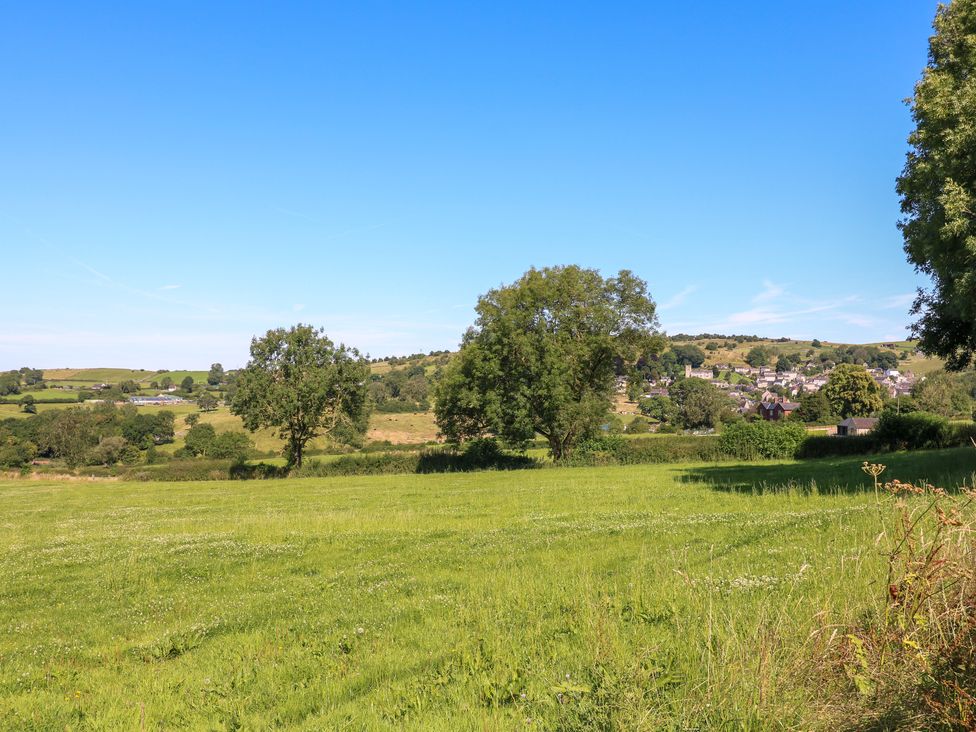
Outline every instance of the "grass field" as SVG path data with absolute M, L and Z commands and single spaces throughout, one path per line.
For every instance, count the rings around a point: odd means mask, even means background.
M 858 615 L 880 593 L 874 494 L 861 491 L 860 459 L 831 462 L 660 466 L 280 481 L 165 484 L 15 480 L 0 483 L 0 723 L 4 729 L 443 729 L 809 729 L 826 726 L 815 677 L 806 671 L 811 633 Z M 976 449 L 885 456 L 891 477 L 961 481 L 976 470 Z M 754 493 L 755 486 L 814 478 L 821 490 Z
M 75 369 L 44 369 L 44 378 L 49 384 L 56 385 L 73 386 L 77 388 L 83 388 L 92 384 L 99 383 L 117 384 L 123 381 L 131 380 L 147 387 L 153 381 L 158 381 L 167 376 L 177 385 L 187 376 L 191 376 L 196 383 L 205 383 L 208 375 L 208 371 L 169 371 L 163 372 L 152 370 L 138 370 L 111 368 L 97 368 Z

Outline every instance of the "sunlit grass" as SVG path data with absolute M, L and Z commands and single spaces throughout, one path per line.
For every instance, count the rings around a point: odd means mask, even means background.
M 800 668 L 808 635 L 828 618 L 847 618 L 864 606 L 881 562 L 873 543 L 872 494 L 837 489 L 854 481 L 859 461 L 847 461 L 819 491 L 743 492 L 744 476 L 715 475 L 716 490 L 697 466 L 677 465 L 440 475 L 173 484 L 7 481 L 0 485 L 0 727 L 15 729 L 121 729 L 158 728 L 418 729 L 654 729 L 748 724 L 802 728 L 817 727 L 816 704 Z M 750 467 L 754 486 L 791 475 L 793 462 Z M 956 459 L 959 480 L 976 466 Z M 914 456 L 904 456 L 900 467 L 910 475 Z

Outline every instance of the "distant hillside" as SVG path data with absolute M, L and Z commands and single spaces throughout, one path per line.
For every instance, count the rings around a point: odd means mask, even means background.
M 707 357 L 703 366 L 708 367 L 718 364 L 727 364 L 731 366 L 745 365 L 748 352 L 756 346 L 763 346 L 770 349 L 776 354 L 773 360 L 781 355 L 800 353 L 814 359 L 823 351 L 827 350 L 863 347 L 875 347 L 880 349 L 893 351 L 898 357 L 900 368 L 912 371 L 919 375 L 925 375 L 942 369 L 944 365 L 941 360 L 927 357 L 916 353 L 916 344 L 909 341 L 895 341 L 860 344 L 853 344 L 836 342 L 757 338 L 746 336 L 691 338 L 678 336 L 673 339 L 672 344 L 693 344 L 702 349 Z
M 43 369 L 44 381 L 50 386 L 69 386 L 80 388 L 100 383 L 115 384 L 130 380 L 136 382 L 142 387 L 148 388 L 153 381 L 157 382 L 167 376 L 175 383 L 179 383 L 187 376 L 191 376 L 196 383 L 206 382 L 208 371 L 154 371 L 111 368 L 96 368 L 78 369 L 62 368 L 60 369 Z
M 418 365 L 423 365 L 428 375 L 439 366 L 445 365 L 454 353 L 447 351 L 440 351 L 427 354 L 415 354 L 403 357 L 390 357 L 375 359 L 371 362 L 371 371 L 375 374 L 383 374 L 395 369 L 409 368 Z
M 813 352 L 815 358 L 822 350 L 862 346 L 871 346 L 893 351 L 898 355 L 900 367 L 923 375 L 942 369 L 943 363 L 939 360 L 916 354 L 914 343 L 909 341 L 857 344 L 821 341 L 815 346 L 813 341 L 754 338 L 748 335 L 747 340 L 739 341 L 743 336 L 693 338 L 678 336 L 672 341 L 676 344 L 693 344 L 704 350 L 706 357 L 704 366 L 709 367 L 716 364 L 743 365 L 750 349 L 759 345 L 772 349 L 776 355 Z M 177 384 L 189 375 L 198 383 L 206 381 L 207 371 L 169 371 L 98 368 L 78 369 L 43 369 L 45 381 L 51 386 L 64 385 L 79 387 L 99 383 L 114 384 L 131 379 L 147 389 L 152 381 L 158 381 L 167 376 Z M 446 351 L 427 354 L 416 354 L 404 357 L 389 357 L 371 361 L 371 371 L 376 374 L 383 374 L 395 369 L 423 365 L 428 373 L 445 364 L 453 354 Z

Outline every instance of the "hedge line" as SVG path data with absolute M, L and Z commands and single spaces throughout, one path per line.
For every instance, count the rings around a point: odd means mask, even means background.
M 761 459 L 839 457 L 870 454 L 892 450 L 942 448 L 969 444 L 976 436 L 976 425 L 952 425 L 943 418 L 923 413 L 885 414 L 872 434 L 863 436 L 841 437 L 809 436 L 799 424 L 758 422 L 729 425 L 722 435 L 696 436 L 680 435 L 627 439 L 614 435 L 604 435 L 584 442 L 561 464 L 577 466 L 623 465 L 682 462 L 708 462 L 731 459 Z M 421 450 L 347 454 L 331 461 L 309 460 L 302 469 L 289 472 L 285 467 L 265 464 L 232 464 L 228 461 L 208 460 L 175 460 L 155 465 L 84 469 L 84 475 L 115 476 L 129 480 L 184 481 L 297 477 L 353 476 L 389 474 L 417 474 L 482 470 L 511 470 L 541 467 L 544 463 L 527 456 L 504 452 L 493 440 L 476 440 L 460 450 L 443 447 L 428 447 Z
M 678 435 L 662 437 L 625 439 L 614 434 L 595 438 L 582 443 L 563 463 L 567 465 L 588 466 L 707 461 L 728 459 L 722 451 L 719 436 L 704 436 Z

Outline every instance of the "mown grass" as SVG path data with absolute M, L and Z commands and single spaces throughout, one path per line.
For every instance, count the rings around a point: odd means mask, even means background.
M 715 489 L 700 465 L 666 465 L 467 474 L 173 484 L 0 481 L 0 727 L 12 729 L 557 729 L 814 728 L 820 726 L 816 684 L 806 666 L 808 640 L 833 619 L 851 618 L 864 606 L 883 563 L 874 545 L 873 494 L 846 490 L 741 492 Z M 803 464 L 736 465 L 735 484 L 806 480 Z M 958 483 L 974 468 L 962 450 L 940 455 Z M 864 486 L 858 460 L 838 461 L 836 479 Z M 904 456 L 891 473 L 928 471 L 930 454 Z

